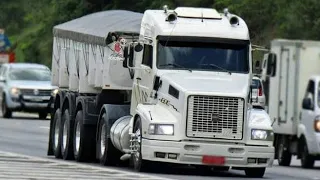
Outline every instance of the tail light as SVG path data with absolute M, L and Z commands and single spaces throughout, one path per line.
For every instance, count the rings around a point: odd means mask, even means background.
M 258 90 L 258 95 L 261 96 L 262 96 L 263 92 L 262 91 L 262 87 L 260 86 Z
M 9 63 L 11 63 L 15 62 L 15 53 L 11 52 L 9 55 Z

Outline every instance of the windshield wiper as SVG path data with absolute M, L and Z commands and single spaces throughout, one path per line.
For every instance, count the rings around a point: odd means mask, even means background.
M 217 68 L 230 74 L 231 76 L 231 71 L 228 70 L 217 65 L 213 64 L 202 64 L 200 64 L 205 66 L 206 65 L 208 66 Z
M 188 69 L 180 65 L 173 63 L 169 63 L 167 64 L 163 64 L 158 66 L 172 66 L 185 69 L 191 72 L 193 71 L 190 69 Z

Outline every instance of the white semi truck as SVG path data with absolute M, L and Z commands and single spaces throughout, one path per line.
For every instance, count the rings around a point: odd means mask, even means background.
M 273 134 L 270 117 L 263 109 L 252 109 L 250 102 L 250 88 L 252 77 L 252 49 L 247 25 L 241 18 L 228 12 L 219 13 L 214 9 L 183 7 L 170 10 L 165 6 L 163 10 L 147 10 L 143 14 L 120 10 L 105 11 L 89 15 L 55 26 L 54 31 L 52 70 L 52 83 L 60 88 L 55 98 L 50 128 L 48 155 L 54 155 L 58 158 L 86 161 L 98 159 L 102 165 L 116 165 L 129 159 L 136 171 L 144 171 L 156 162 L 227 167 L 244 170 L 247 176 L 263 177 L 266 167 L 272 167 L 274 157 Z
M 275 134 L 274 145 L 276 150 L 275 157 L 278 161 L 279 165 L 286 166 L 290 165 L 292 156 L 296 155 L 298 159 L 301 159 L 301 166 L 304 168 L 313 168 L 315 160 L 319 160 L 320 156 L 320 116 L 319 95 L 320 49 L 320 41 L 295 40 L 281 39 L 276 39 L 271 42 L 271 52 L 275 53 L 277 57 L 276 71 L 273 69 L 268 69 L 268 67 L 272 67 L 272 63 L 268 63 L 267 55 L 265 55 L 262 65 L 262 78 L 265 84 L 265 89 L 267 90 L 268 108 L 268 112 L 273 122 L 273 129 Z M 271 77 L 266 75 L 271 73 Z

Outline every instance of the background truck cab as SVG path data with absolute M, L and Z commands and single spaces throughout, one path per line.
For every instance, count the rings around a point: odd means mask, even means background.
M 273 128 L 275 135 L 274 141 L 275 151 L 275 159 L 278 159 L 279 165 L 290 166 L 292 156 L 296 155 L 298 159 L 301 159 L 301 165 L 305 168 L 312 168 L 314 165 L 314 161 L 319 159 L 320 149 L 320 129 L 319 117 L 320 113 L 319 108 L 319 76 L 314 75 L 320 73 L 320 41 L 314 41 L 298 40 L 276 39 L 271 42 L 271 51 L 275 53 L 277 57 L 276 65 L 276 71 L 267 76 L 271 62 L 265 56 L 263 61 L 262 78 L 265 86 L 268 110 L 270 117 L 273 122 Z

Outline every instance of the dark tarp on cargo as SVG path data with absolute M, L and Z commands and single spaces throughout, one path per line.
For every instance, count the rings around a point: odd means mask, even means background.
M 56 25 L 53 29 L 53 35 L 57 37 L 69 39 L 74 40 L 80 42 L 85 42 L 93 44 L 106 45 L 106 40 L 110 32 L 120 32 L 135 33 L 139 34 L 143 14 L 135 12 L 123 10 L 111 10 L 109 11 L 104 11 L 91 14 L 69 21 L 62 24 Z

